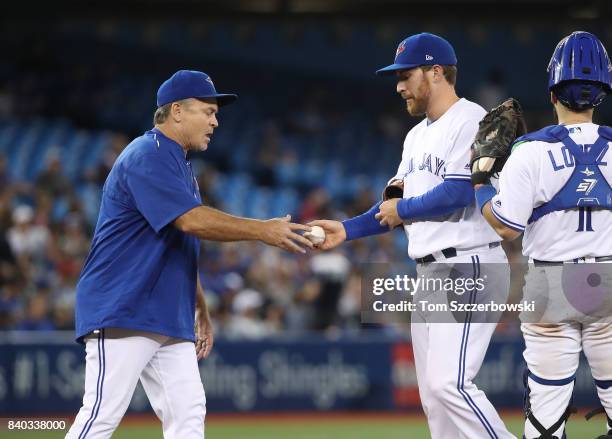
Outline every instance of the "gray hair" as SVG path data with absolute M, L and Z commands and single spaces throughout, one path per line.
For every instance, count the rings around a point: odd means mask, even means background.
M 168 118 L 170 114 L 172 103 L 168 103 L 156 109 L 153 118 L 153 124 L 156 125 L 164 123 Z M 184 99 L 175 102 L 187 106 L 189 105 L 188 100 L 190 99 Z
M 153 119 L 153 124 L 156 125 L 164 123 L 167 120 L 170 113 L 172 103 L 168 103 L 156 109 Z

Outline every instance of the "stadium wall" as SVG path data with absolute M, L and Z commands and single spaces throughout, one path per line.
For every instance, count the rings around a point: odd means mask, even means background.
M 208 412 L 333 411 L 411 411 L 420 409 L 411 345 L 408 340 L 385 335 L 350 337 L 332 340 L 319 336 L 305 336 L 257 341 L 218 340 L 210 357 L 199 365 L 207 395 Z M 6 415 L 31 415 L 43 413 L 74 414 L 79 408 L 83 392 L 84 348 L 70 340 L 70 334 L 13 333 L 4 335 L 0 341 L 0 412 Z M 516 409 L 522 406 L 523 342 L 513 337 L 496 337 L 492 342 L 477 381 L 497 408 Z M 595 391 L 589 371 L 583 361 L 577 375 L 574 402 L 577 407 L 596 407 Z M 151 410 L 143 390 L 140 385 L 128 410 L 134 414 Z

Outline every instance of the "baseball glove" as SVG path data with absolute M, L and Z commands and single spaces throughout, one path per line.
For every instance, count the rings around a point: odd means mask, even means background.
M 390 182 L 384 189 L 382 195 L 382 200 L 385 201 L 395 198 L 403 198 L 403 180 L 395 179 Z
M 516 99 L 510 98 L 487 113 L 479 123 L 479 128 L 471 148 L 471 179 L 472 185 L 485 184 L 492 176 L 501 171 L 511 151 L 510 147 L 516 138 L 524 135 L 527 131 L 525 122 L 520 104 Z

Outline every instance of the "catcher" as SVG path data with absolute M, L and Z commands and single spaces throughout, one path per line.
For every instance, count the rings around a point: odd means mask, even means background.
M 597 287 L 608 297 L 612 289 L 608 282 L 612 267 L 598 264 L 612 261 L 612 170 L 608 165 L 612 160 L 612 153 L 608 143 L 612 140 L 612 129 L 592 123 L 594 108 L 602 102 L 612 87 L 612 66 L 603 45 L 597 37 L 587 32 L 574 32 L 558 44 L 548 66 L 550 99 L 559 123 L 525 135 L 513 142 L 515 135 L 520 133 L 524 124 L 518 102 L 507 100 L 484 118 L 472 147 L 472 182 L 476 188 L 476 202 L 483 216 L 503 239 L 512 240 L 523 234 L 523 252 L 529 259 L 529 271 L 543 273 L 555 266 L 559 272 L 568 268 L 567 263 L 594 263 L 581 271 L 591 275 L 578 292 L 582 299 Z M 522 321 L 521 329 L 525 340 L 524 358 L 527 363 L 525 409 L 525 439 L 565 438 L 565 423 L 571 411 L 570 406 L 580 352 L 584 351 L 592 372 L 600 401 L 607 416 L 607 432 L 598 439 L 612 439 L 612 324 L 609 314 L 593 322 L 586 322 L 577 318 L 553 322 Z M 503 168 L 499 182 L 499 193 L 487 182 L 490 176 Z M 562 291 L 549 291 L 559 297 L 567 294 L 566 284 L 560 283 Z M 598 308 L 596 303 L 582 303 L 582 311 L 586 308 Z M 594 270 L 603 273 L 592 283 Z M 577 306 L 573 314 L 579 315 Z

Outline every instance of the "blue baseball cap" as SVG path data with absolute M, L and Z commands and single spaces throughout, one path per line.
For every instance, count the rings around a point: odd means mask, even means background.
M 232 103 L 237 99 L 237 95 L 233 94 L 221 94 L 217 92 L 210 76 L 202 72 L 190 70 L 180 70 L 175 73 L 159 87 L 157 94 L 157 104 L 158 108 L 166 104 L 189 98 L 198 98 L 202 99 L 209 98 L 216 98 L 218 106 L 221 106 Z
M 425 65 L 457 65 L 457 60 L 455 52 L 451 44 L 446 40 L 436 35 L 429 33 L 421 33 L 409 37 L 403 40 L 397 47 L 394 63 L 377 71 L 376 74 L 381 75 L 386 75 L 391 74 L 399 70 L 404 70 Z

